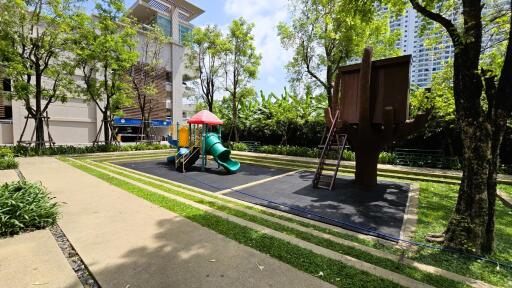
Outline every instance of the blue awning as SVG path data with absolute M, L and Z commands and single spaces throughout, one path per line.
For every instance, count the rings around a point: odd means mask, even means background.
M 142 121 L 141 119 L 127 118 L 115 117 L 114 120 L 114 126 L 140 126 L 142 125 Z M 150 120 L 150 125 L 154 127 L 167 127 L 171 125 L 173 121 L 169 120 Z

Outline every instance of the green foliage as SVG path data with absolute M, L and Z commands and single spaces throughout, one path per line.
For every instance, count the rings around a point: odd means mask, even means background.
M 213 112 L 215 94 L 219 89 L 219 84 L 224 72 L 225 58 L 224 56 L 231 47 L 217 26 L 208 25 L 204 28 L 198 27 L 194 28 L 191 33 L 189 33 L 185 36 L 184 45 L 190 49 L 190 53 L 187 54 L 187 60 L 186 65 L 200 77 L 196 84 L 200 90 L 201 96 L 208 110 Z
M 0 170 L 5 170 L 14 169 L 18 168 L 19 164 L 13 157 L 8 157 L 4 158 L 0 158 Z
M 397 55 L 398 51 L 394 46 L 400 34 L 390 32 L 388 15 L 383 13 L 377 14 L 377 8 L 372 1 L 358 1 L 348 0 L 336 1 L 314 0 L 293 0 L 291 4 L 291 23 L 280 23 L 277 28 L 283 47 L 294 51 L 294 56 L 287 66 L 291 82 L 296 86 L 311 82 L 324 90 L 328 97 L 329 103 L 332 95 L 333 85 L 337 68 L 345 64 L 352 59 L 361 57 L 362 49 L 368 45 L 372 45 L 374 49 L 374 58 L 380 58 L 388 56 Z
M 3 170 L 14 169 L 18 168 L 18 163 L 14 158 L 14 154 L 10 148 L 8 147 L 0 147 L 0 170 Z
M 12 151 L 9 147 L 0 147 L 0 158 L 5 158 L 14 157 L 14 155 Z
M 243 17 L 232 21 L 229 27 L 229 31 L 226 37 L 227 42 L 230 44 L 228 50 L 225 54 L 225 66 L 226 84 L 225 88 L 229 95 L 230 101 L 232 105 L 231 110 L 231 122 L 228 142 L 233 138 L 236 142 L 239 140 L 237 123 L 238 121 L 238 111 L 239 103 L 256 94 L 253 88 L 250 86 L 252 81 L 256 79 L 261 60 L 261 55 L 257 53 L 254 44 L 254 37 L 253 32 L 254 24 L 247 22 Z
M 124 145 L 106 145 L 84 146 L 60 146 L 48 147 L 39 154 L 33 147 L 29 147 L 22 145 L 9 146 L 13 153 L 18 156 L 57 155 L 66 155 L 81 154 L 94 153 L 117 152 L 142 151 L 145 150 L 160 150 L 169 149 L 170 146 L 153 143 L 140 143 L 142 144 Z
M 53 201 L 53 199 L 44 187 L 40 184 L 23 181 L 4 183 L 0 188 L 0 236 L 10 236 L 18 234 L 25 231 L 43 229 L 56 223 L 58 215 L 58 204 Z
M 163 67 L 161 54 L 163 47 L 166 43 L 170 43 L 171 39 L 165 36 L 158 25 L 154 24 L 144 29 L 145 36 L 139 41 L 140 53 L 140 62 L 130 68 L 129 73 L 131 84 L 134 96 L 132 100 L 136 103 L 140 113 L 143 126 L 142 131 L 147 139 L 151 139 L 151 131 L 148 123 L 152 118 L 152 114 L 156 101 L 151 100 L 158 95 L 158 83 L 159 77 L 166 71 Z M 133 53 L 137 53 L 137 47 L 129 47 L 134 49 Z
M 259 97 L 247 95 L 244 101 L 238 102 L 238 116 L 237 127 L 240 134 L 240 138 L 244 140 L 259 141 L 263 143 L 270 144 L 309 146 L 317 145 L 321 138 L 324 126 L 323 113 L 323 107 L 325 107 L 326 99 L 324 95 L 313 96 L 312 88 L 307 87 L 305 94 L 300 96 L 285 89 L 284 93 L 279 96 L 271 92 L 267 97 L 261 91 Z M 225 121 L 225 126 L 230 127 L 232 120 L 232 103 L 230 98 L 226 97 L 219 102 L 218 116 Z
M 76 85 L 72 78 L 75 69 L 73 58 L 69 56 L 72 39 L 71 27 L 75 16 L 78 12 L 74 0 L 44 0 L 22 1 L 9 1 L 1 0 L 0 5 L 0 66 L 7 77 L 11 79 L 14 93 L 10 93 L 7 97 L 22 101 L 28 114 L 34 119 L 36 128 L 36 140 L 38 149 L 43 148 L 45 139 L 43 124 L 40 120 L 45 114 L 51 104 L 58 101 L 65 102 Z
M 241 151 L 245 152 L 249 150 L 249 148 L 247 144 L 239 142 L 234 142 L 236 143 L 232 143 L 231 148 L 234 151 Z
M 137 61 L 139 56 L 136 50 L 137 44 L 136 40 L 137 28 L 134 22 L 126 16 L 126 12 L 122 0 L 104 0 L 96 2 L 94 16 L 90 16 L 84 13 L 77 15 L 73 20 L 73 30 L 74 38 L 73 53 L 76 57 L 77 66 L 84 76 L 84 83 L 80 92 L 90 101 L 94 102 L 102 114 L 104 122 L 111 121 L 114 115 L 120 108 L 129 104 L 133 93 L 127 77 L 130 69 Z M 104 140 L 110 143 L 110 129 L 104 129 Z

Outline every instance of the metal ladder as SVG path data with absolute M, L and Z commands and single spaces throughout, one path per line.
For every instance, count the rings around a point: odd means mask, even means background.
M 339 169 L 345 146 L 346 146 L 347 134 L 343 134 L 337 133 L 336 125 L 338 121 L 339 115 L 339 111 L 337 111 L 327 135 L 323 134 L 322 143 L 325 138 L 325 142 L 318 147 L 323 149 L 322 150 L 316 171 L 313 180 L 313 187 L 327 189 L 331 191 L 334 190 L 335 185 L 336 181 L 336 177 Z M 333 175 L 324 174 L 326 160 L 328 151 L 337 151 L 338 155 L 336 165 Z M 327 129 L 324 131 L 327 132 Z

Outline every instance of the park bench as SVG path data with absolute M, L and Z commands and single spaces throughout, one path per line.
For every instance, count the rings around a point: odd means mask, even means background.
M 244 143 L 247 147 L 247 151 L 250 152 L 256 152 L 261 145 L 260 142 L 254 141 L 241 141 L 241 143 Z
M 395 149 L 396 160 L 395 164 L 399 165 L 421 167 L 443 168 L 452 160 L 452 156 L 447 158 L 442 150 L 433 150 L 411 149 Z

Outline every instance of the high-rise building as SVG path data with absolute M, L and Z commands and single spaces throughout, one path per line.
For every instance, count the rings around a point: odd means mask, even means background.
M 420 27 L 422 23 L 421 16 L 412 8 L 407 8 L 405 14 L 394 19 L 390 20 L 390 29 L 393 31 L 398 30 L 402 33 L 400 38 L 395 45 L 400 50 L 402 54 L 408 54 L 412 55 L 411 79 L 411 83 L 415 84 L 421 87 L 429 87 L 432 78 L 432 74 L 442 69 L 448 60 L 453 57 L 453 47 L 450 40 L 447 35 L 441 35 L 441 42 L 433 47 L 426 46 L 426 40 L 431 37 L 437 37 L 440 35 L 422 35 Z
M 389 24 L 392 31 L 398 30 L 401 31 L 401 36 L 395 46 L 400 49 L 402 54 L 408 54 L 412 55 L 411 82 L 412 83 L 424 88 L 430 86 L 433 74 L 443 69 L 446 63 L 453 58 L 453 46 L 451 40 L 445 30 L 441 29 L 434 34 L 430 32 L 428 33 L 422 33 L 421 28 L 423 21 L 423 16 L 412 8 L 408 8 L 404 14 L 391 20 Z M 508 9 L 511 0 L 487 0 L 483 12 L 484 16 L 492 11 L 499 9 Z M 499 41 L 499 37 L 495 36 L 491 39 L 489 35 L 484 35 L 483 43 Z M 458 21 L 459 11 L 445 16 L 454 22 Z M 434 37 L 441 38 L 435 45 L 427 45 L 428 39 L 433 38 Z M 387 11 L 385 7 L 381 10 Z

